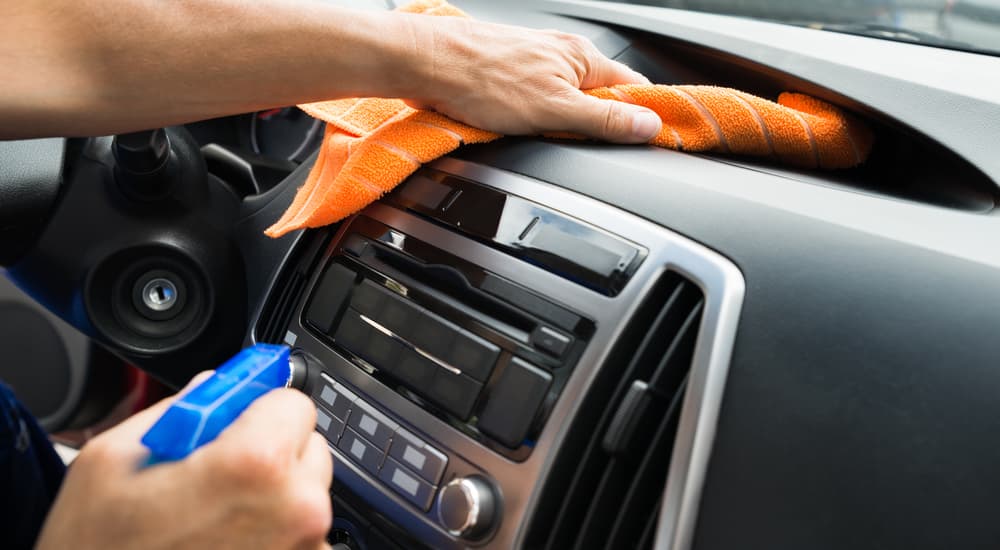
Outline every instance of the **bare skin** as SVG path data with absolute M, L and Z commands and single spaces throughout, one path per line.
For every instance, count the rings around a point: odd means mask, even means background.
M 149 453 L 139 442 L 146 430 L 167 410 L 169 399 L 137 414 L 88 443 L 72 465 L 45 524 L 37 546 L 38 550 L 70 548 L 89 549 L 244 549 L 248 548 L 303 549 L 329 548 L 324 540 L 332 519 L 329 491 L 334 466 L 324 438 L 313 430 L 316 410 L 308 398 L 295 390 L 275 390 L 257 400 L 213 442 L 207 444 L 182 461 L 145 466 Z
M 0 139 L 61 135 L 104 135 L 325 99 L 365 96 L 405 98 L 473 125 L 509 135 L 569 131 L 613 142 L 643 142 L 658 132 L 660 118 L 645 108 L 587 97 L 579 90 L 622 83 L 644 83 L 645 77 L 603 56 L 587 39 L 573 35 L 443 17 L 348 10 L 313 0 L 116 0 L 7 0 L 0 24 L 0 65 L 7 76 L 0 90 Z
M 660 119 L 646 108 L 588 97 L 579 90 L 622 83 L 646 83 L 646 78 L 599 53 L 592 43 L 578 36 L 443 17 L 352 11 L 309 0 L 6 0 L 0 24 L 0 65 L 6 74 L 0 87 L 0 139 L 114 134 L 318 100 L 364 96 L 397 97 L 437 110 L 465 123 L 505 134 L 572 132 L 622 144 L 645 142 L 660 130 Z M 312 431 L 316 412 L 308 398 L 286 389 L 262 397 L 216 440 L 181 462 L 141 468 L 147 456 L 139 437 L 166 409 L 166 402 L 144 412 L 88 443 L 72 466 L 39 540 L 39 548 L 321 548 L 332 517 L 328 492 L 333 468 L 325 441 Z

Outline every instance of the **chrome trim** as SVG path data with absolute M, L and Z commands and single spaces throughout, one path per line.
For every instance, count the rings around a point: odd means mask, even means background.
M 594 321 L 598 327 L 565 385 L 530 456 L 518 463 L 494 452 L 376 380 L 310 333 L 302 323 L 304 300 L 299 303 L 289 330 L 298 335 L 297 345 L 322 362 L 325 371 L 418 436 L 450 456 L 445 479 L 478 475 L 487 476 L 503 499 L 496 517 L 502 518 L 480 544 L 492 548 L 524 547 L 528 521 L 539 506 L 539 489 L 552 470 L 555 455 L 562 446 L 571 421 L 579 412 L 581 397 L 588 392 L 624 327 L 665 271 L 678 271 L 700 287 L 705 295 L 705 305 L 675 447 L 656 543 L 669 539 L 671 550 L 686 550 L 691 538 L 745 288 L 742 274 L 731 261 L 704 246 L 670 230 L 608 204 L 558 186 L 502 170 L 447 157 L 428 166 L 542 204 L 648 248 L 649 255 L 617 297 L 606 297 L 528 263 L 513 260 L 507 255 L 419 217 L 381 203 L 372 204 L 363 214 L 396 230 L 443 249 L 460 253 L 464 258 L 514 282 L 529 285 L 535 292 Z M 430 511 L 418 513 L 409 503 L 347 460 L 337 465 L 336 478 L 394 522 L 431 547 L 447 549 L 467 548 L 469 543 L 446 532 L 438 522 L 436 504 Z M 337 240 L 346 234 L 350 222 L 344 222 L 326 253 L 331 253 Z M 304 295 L 317 283 L 321 270 L 313 273 Z
M 745 283 L 741 272 L 732 262 L 698 243 L 593 199 L 570 193 L 588 205 L 567 204 L 563 195 L 570 192 L 546 183 L 466 161 L 446 158 L 435 162 L 431 167 L 542 203 L 649 247 L 650 255 L 635 275 L 631 292 L 623 292 L 618 298 L 633 296 L 638 284 L 653 285 L 662 269 L 673 269 L 698 284 L 705 296 L 705 306 L 680 417 L 658 522 L 654 548 L 665 550 L 688 550 L 691 544 L 702 490 L 716 430 L 717 421 L 745 291 Z M 568 395 L 577 395 L 590 386 L 597 369 L 593 369 L 581 384 L 581 372 L 574 373 L 548 423 L 563 423 L 576 415 L 580 403 L 566 403 Z M 505 510 L 505 517 L 518 523 L 514 546 L 523 547 L 526 533 L 524 519 L 532 517 L 534 508 L 538 505 L 538 493 L 534 491 L 520 514 Z M 653 234 L 648 237 L 636 240 L 634 231 L 617 227 L 616 217 L 633 226 L 642 225 Z M 553 452 L 548 452 L 533 485 L 546 477 L 552 466 Z M 552 430 L 550 425 L 535 451 L 542 450 Z M 650 246 L 650 237 L 661 240 L 661 246 Z M 551 451 L 557 452 L 561 445 L 552 441 Z M 596 365 L 603 365 L 607 356 L 604 352 Z M 657 269 L 657 274 L 650 274 L 649 269 Z
M 462 371 L 458 368 L 453 366 L 429 353 L 396 334 L 386 327 L 362 314 L 359 314 L 360 319 L 373 328 L 411 349 L 426 359 L 432 362 L 437 366 L 455 375 L 461 375 Z
M 480 501 L 478 491 L 468 478 L 460 478 L 451 481 L 440 491 L 437 498 L 439 503 L 438 510 L 438 519 L 448 532 L 450 534 L 456 537 L 462 537 L 477 526 L 478 518 L 480 511 Z M 464 523 L 460 526 L 454 529 L 447 527 L 443 517 L 441 503 L 447 490 L 453 487 L 457 487 L 464 495 L 469 506 Z

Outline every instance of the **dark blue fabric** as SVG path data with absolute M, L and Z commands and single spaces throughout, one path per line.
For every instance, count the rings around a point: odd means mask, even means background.
M 0 547 L 14 549 L 29 549 L 33 546 L 49 508 L 54 500 L 65 472 L 65 466 L 34 417 L 18 402 L 9 388 L 0 382 Z

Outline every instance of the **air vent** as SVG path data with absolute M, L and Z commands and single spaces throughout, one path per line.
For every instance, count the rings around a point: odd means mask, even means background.
M 328 240 L 328 235 L 320 233 L 302 245 L 291 261 L 287 262 L 288 268 L 280 275 L 271 289 L 268 301 L 262 312 L 256 327 L 256 342 L 278 344 L 283 342 L 288 327 L 298 302 L 308 281 L 308 275 Z
M 527 546 L 531 548 L 563 549 L 580 548 L 651 548 L 682 402 L 702 314 L 704 296 L 699 287 L 675 272 L 668 272 L 658 282 L 617 344 L 587 396 L 543 490 L 537 513 L 528 534 Z
M 280 287 L 273 305 L 263 317 L 266 321 L 258 333 L 257 342 L 277 344 L 283 342 L 286 329 L 290 321 L 296 304 L 306 282 L 306 278 L 302 273 L 293 272 L 288 281 Z

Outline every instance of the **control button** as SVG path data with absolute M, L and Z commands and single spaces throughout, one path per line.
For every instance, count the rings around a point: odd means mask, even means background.
M 530 339 L 532 344 L 539 349 L 557 358 L 561 357 L 569 347 L 572 341 L 571 337 L 546 326 L 538 326 L 531 334 Z
M 420 394 L 425 394 L 427 389 L 432 385 L 436 372 L 440 367 L 428 360 L 411 349 L 404 349 L 398 362 L 390 369 L 391 373 L 408 387 L 417 390 Z
M 402 465 L 391 457 L 387 457 L 381 471 L 379 478 L 389 486 L 423 511 L 429 510 L 434 497 L 435 487 L 422 480 L 419 476 Z
M 456 327 L 457 333 L 453 342 L 450 352 L 445 355 L 445 361 L 461 370 L 465 374 L 479 381 L 486 381 L 493 370 L 500 351 L 499 347 L 469 332 Z
M 368 245 L 367 241 L 359 235 L 353 234 L 348 236 L 340 243 L 343 250 L 359 258 L 364 252 Z
M 357 434 L 349 427 L 345 429 L 338 445 L 338 448 L 354 461 L 360 464 L 368 471 L 376 476 L 384 455 L 383 451 Z
M 447 462 L 447 456 L 424 442 L 414 435 L 401 428 L 397 428 L 388 455 L 418 474 L 433 485 L 437 485 L 443 475 Z
M 316 286 L 306 313 L 306 320 L 312 325 L 324 333 L 328 333 L 331 329 L 338 313 L 354 285 L 356 273 L 339 264 L 333 263 L 328 267 Z
M 387 298 L 387 294 L 381 291 L 380 287 L 370 280 L 364 280 L 355 291 L 351 298 L 351 307 L 370 318 L 376 319 L 379 318 L 384 303 Z
M 310 370 L 317 370 L 321 368 L 314 360 L 311 360 L 305 355 L 297 350 L 292 352 L 289 358 L 289 365 L 290 369 L 288 382 L 286 383 L 286 387 L 302 390 L 308 378 L 308 374 Z
M 388 289 L 378 285 L 369 280 L 365 280 L 359 287 L 352 298 L 351 307 L 359 313 L 377 323 L 399 338 L 408 341 L 421 320 L 422 308 Z
M 378 290 L 386 294 L 380 313 L 374 320 L 400 338 L 408 341 L 417 326 L 421 321 L 422 311 L 418 306 L 384 288 Z
M 438 512 L 441 523 L 450 534 L 461 537 L 474 538 L 488 532 L 492 527 L 495 520 L 497 505 L 497 498 L 489 482 L 478 476 L 455 479 L 442 488 L 438 496 Z
M 356 400 L 355 406 L 347 423 L 353 430 L 362 435 L 380 449 L 387 449 L 391 437 L 399 426 L 390 419 L 367 403 L 361 400 Z
M 325 407 L 330 412 L 335 416 L 343 420 L 347 419 L 353 402 L 357 399 L 357 396 L 338 383 L 334 381 L 324 374 L 321 374 L 321 381 L 314 395 L 314 399 Z
M 353 353 L 375 366 L 381 368 L 388 368 L 396 363 L 405 346 L 365 321 L 352 309 L 348 309 L 343 318 L 334 336 L 335 341 Z
M 415 322 L 409 341 L 416 347 L 447 364 L 460 370 L 465 374 L 479 381 L 485 381 L 492 372 L 500 351 L 499 347 L 425 310 L 421 318 Z
M 322 407 L 317 407 L 317 415 L 316 426 L 317 430 L 325 436 L 327 440 L 334 444 L 338 442 L 345 426 L 344 422 L 335 416 L 328 412 Z
M 480 416 L 477 426 L 483 432 L 511 448 L 517 448 L 526 436 L 537 413 L 547 394 L 552 378 L 550 374 L 515 357 L 501 374 L 495 385 L 491 389 L 489 399 Z
M 402 204 L 408 207 L 416 207 L 425 211 L 433 211 L 437 209 L 448 195 L 452 192 L 452 188 L 420 174 L 416 174 L 410 178 L 406 184 L 401 186 L 394 197 Z
M 566 330 L 575 330 L 582 320 L 581 317 L 570 311 L 549 302 L 526 290 L 521 287 L 487 272 L 482 282 L 480 289 L 548 321 Z
M 451 351 L 457 334 L 457 327 L 448 323 L 441 318 L 425 310 L 414 329 L 409 340 L 412 345 L 433 356 L 444 361 Z
M 482 384 L 465 375 L 456 375 L 442 368 L 438 368 L 431 386 L 424 392 L 429 399 L 460 419 L 464 421 L 468 419 L 482 388 Z

